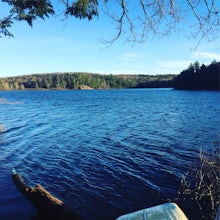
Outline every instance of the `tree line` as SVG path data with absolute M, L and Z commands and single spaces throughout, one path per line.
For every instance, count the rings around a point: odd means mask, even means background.
M 210 65 L 204 65 L 203 63 L 201 66 L 197 60 L 194 64 L 190 64 L 188 68 L 180 73 L 175 79 L 174 82 L 174 88 L 177 89 L 200 90 L 220 90 L 220 62 L 213 61 Z
M 194 63 L 189 65 L 187 69 L 182 71 L 179 75 L 174 75 L 170 74 L 164 75 L 114 75 L 110 74 L 106 75 L 79 72 L 73 73 L 54 73 L 25 75 L 21 76 L 14 77 L 0 78 L 0 89 L 4 90 L 23 89 L 77 89 L 82 88 L 83 85 L 85 89 L 90 87 L 94 89 L 112 89 L 135 88 L 168 88 L 194 90 L 220 90 L 220 62 L 213 61 L 210 65 L 200 65 L 198 61 Z
M 157 88 L 166 86 L 167 87 L 172 87 L 172 82 L 175 76 L 176 75 L 154 75 L 156 76 L 148 75 L 111 75 L 113 74 L 106 75 L 87 73 L 83 73 L 78 72 L 74 73 L 60 73 L 40 74 L 36 74 L 20 76 L 14 77 L 0 78 L 0 89 L 4 90 L 23 89 L 79 89 L 83 84 L 94 89 L 110 89 L 117 88 L 115 89 L 128 88 L 140 88 L 153 87 Z

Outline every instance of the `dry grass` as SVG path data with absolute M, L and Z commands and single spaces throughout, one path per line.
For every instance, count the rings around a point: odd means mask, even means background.
M 205 151 L 201 148 L 199 155 L 199 160 L 195 167 L 191 167 L 188 172 L 183 175 L 182 178 L 179 193 L 180 198 L 185 199 L 185 200 L 189 199 L 198 205 L 201 215 L 201 219 L 215 219 L 216 213 L 220 204 L 220 145 L 217 141 L 213 143 L 215 149 L 211 152 Z

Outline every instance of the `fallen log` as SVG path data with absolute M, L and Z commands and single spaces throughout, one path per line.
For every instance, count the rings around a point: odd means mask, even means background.
M 43 186 L 39 185 L 35 187 L 30 187 L 23 179 L 21 175 L 17 174 L 15 170 L 13 168 L 12 173 L 12 178 L 15 185 L 20 192 L 36 207 L 37 211 L 37 217 L 38 219 L 57 220 L 82 220 L 73 210 L 68 207 L 60 200 L 49 193 Z

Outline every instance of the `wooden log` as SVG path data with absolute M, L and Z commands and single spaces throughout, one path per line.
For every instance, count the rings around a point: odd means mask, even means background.
M 17 188 L 36 208 L 38 213 L 38 217 L 41 219 L 61 220 L 65 219 L 66 220 L 82 220 L 73 210 L 68 207 L 64 205 L 63 201 L 60 200 L 49 193 L 43 186 L 39 185 L 35 187 L 30 187 L 23 179 L 21 175 L 17 174 L 15 170 L 13 168 L 12 173 L 12 178 L 14 183 Z

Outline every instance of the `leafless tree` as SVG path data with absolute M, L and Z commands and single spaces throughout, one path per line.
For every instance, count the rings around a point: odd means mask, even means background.
M 220 32 L 220 1 L 218 2 L 214 0 L 134 0 L 136 1 L 128 0 L 116 0 L 114 1 L 107 1 L 106 4 L 108 8 L 107 13 L 116 26 L 116 31 L 114 36 L 109 40 L 106 43 L 112 44 L 122 36 L 126 36 L 126 41 L 139 42 L 144 42 L 150 36 L 157 36 L 161 37 L 171 34 L 175 31 L 183 31 L 187 32 L 187 36 L 200 39 L 206 38 L 210 40 L 218 36 Z M 187 30 L 182 29 L 187 26 Z M 117 9 L 114 12 L 113 8 Z

